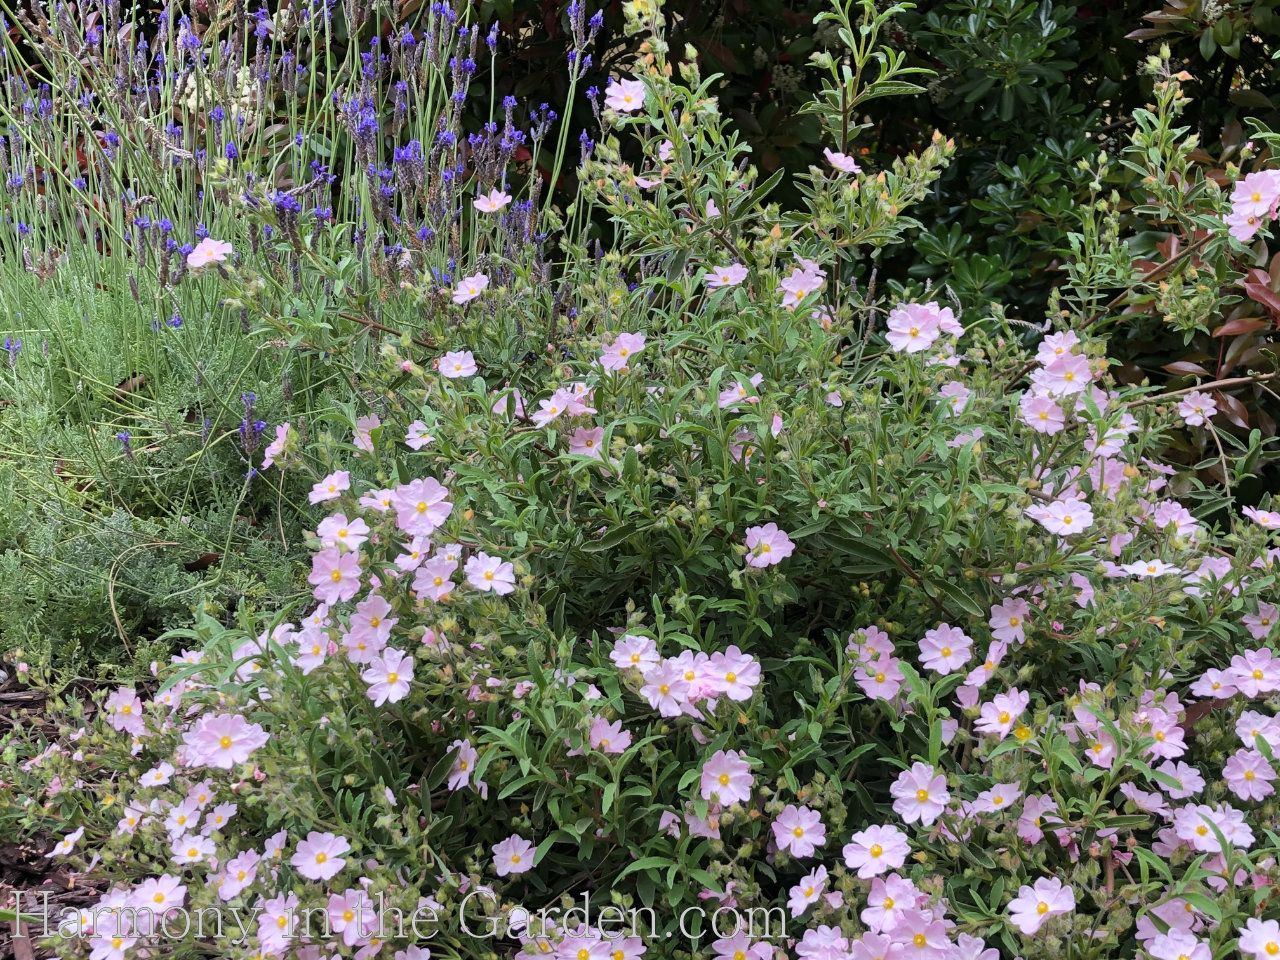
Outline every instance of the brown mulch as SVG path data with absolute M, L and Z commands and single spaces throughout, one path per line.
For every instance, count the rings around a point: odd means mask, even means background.
M 64 866 L 43 857 L 58 838 L 51 836 L 39 835 L 21 843 L 10 837 L 0 837 L 0 909 L 14 909 L 16 893 L 21 892 L 22 912 L 43 917 L 47 901 L 50 933 L 55 933 L 57 920 L 65 909 L 86 907 L 96 902 L 104 892 L 103 884 L 76 877 Z M 44 719 L 45 693 L 27 688 L 19 682 L 12 666 L 5 664 L 4 668 L 11 676 L 0 685 L 0 733 L 21 722 L 28 729 L 34 724 L 45 724 L 51 737 L 56 731 L 55 725 Z M 29 930 L 25 924 L 20 932 L 11 923 L 0 921 L 0 960 L 34 960 L 55 956 L 51 951 L 40 948 L 32 936 L 43 936 L 42 918 Z

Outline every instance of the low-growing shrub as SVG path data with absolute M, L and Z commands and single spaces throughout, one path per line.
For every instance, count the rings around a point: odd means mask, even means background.
M 599 95 L 607 134 L 582 153 L 583 195 L 611 212 L 619 246 L 596 253 L 569 235 L 561 274 L 545 270 L 539 224 L 494 178 L 465 196 L 472 231 L 429 281 L 406 269 L 378 300 L 401 327 L 366 355 L 320 313 L 294 319 L 270 308 L 279 277 L 211 242 L 204 249 L 225 269 L 228 300 L 296 346 L 334 351 L 366 388 L 308 441 L 283 425 L 256 470 L 302 476 L 325 517 L 311 532 L 308 585 L 266 621 L 202 622 L 172 634 L 186 649 L 157 668 L 158 690 L 116 689 L 96 707 L 58 700 L 69 730 L 58 743 L 14 734 L 4 777 L 24 831 L 68 825 L 51 852 L 107 885 L 100 909 L 69 917 L 53 944 L 65 955 L 398 956 L 713 957 L 900 958 L 1269 956 L 1280 949 L 1274 794 L 1277 511 L 1235 505 L 1232 494 L 1264 450 L 1215 427 L 1213 385 L 1162 392 L 1116 382 L 1096 320 L 1114 283 L 1155 286 L 1114 243 L 1113 201 L 1096 195 L 1043 336 L 991 311 L 957 311 L 940 295 L 850 283 L 857 264 L 897 241 L 953 148 L 943 139 L 877 173 L 839 152 L 797 178 L 805 209 L 776 208 L 693 66 L 672 69 L 657 13 L 630 22 L 646 34 L 636 72 Z M 812 109 L 834 141 L 846 102 L 898 90 L 900 62 L 874 46 L 887 14 L 868 6 L 866 34 L 841 6 L 827 16 L 852 52 Z M 1178 161 L 1179 81 L 1154 63 L 1157 99 L 1125 162 L 1159 171 Z M 1187 217 L 1213 234 L 1204 261 L 1228 269 L 1228 203 L 1214 183 L 1197 182 Z M 1170 429 L 1187 427 L 1222 474 L 1214 487 L 1160 459 Z M 224 919 L 223 935 L 183 925 L 200 908 Z M 615 129 L 639 137 L 644 164 L 625 163 Z M 306 255 L 305 285 L 346 268 Z

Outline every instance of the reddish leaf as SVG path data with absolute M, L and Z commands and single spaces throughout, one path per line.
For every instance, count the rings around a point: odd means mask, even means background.
M 1175 375 L 1196 375 L 1211 376 L 1210 372 L 1200 365 L 1186 361 L 1176 361 L 1161 367 L 1165 371 Z
M 1259 304 L 1265 307 L 1276 317 L 1280 317 L 1280 299 L 1270 287 L 1270 277 L 1266 272 L 1258 269 L 1251 269 L 1247 277 L 1243 282 L 1243 286 L 1250 297 Z
M 1226 322 L 1213 332 L 1213 337 L 1233 336 L 1255 332 L 1259 330 L 1268 328 L 1273 325 L 1266 321 L 1250 318 L 1241 318 Z
M 1238 398 L 1215 390 L 1214 395 L 1220 410 L 1231 422 L 1242 429 L 1247 430 L 1249 426 L 1248 419 L 1248 411 Z

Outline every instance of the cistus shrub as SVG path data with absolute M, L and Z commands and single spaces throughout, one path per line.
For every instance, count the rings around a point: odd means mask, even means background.
M 1280 950 L 1275 793 L 1277 511 L 1233 499 L 1265 445 L 1216 428 L 1212 382 L 1166 391 L 1123 385 L 1107 360 L 1107 290 L 1132 264 L 1116 247 L 1113 200 L 1094 196 L 1064 286 L 1038 335 L 1005 315 L 854 278 L 901 238 L 954 148 L 944 137 L 880 170 L 850 154 L 841 104 L 904 90 L 903 63 L 876 45 L 891 11 L 838 6 L 822 17 L 847 47 L 811 110 L 829 137 L 825 162 L 796 176 L 802 207 L 777 206 L 689 55 L 674 65 L 657 5 L 631 6 L 627 30 L 640 39 L 634 68 L 596 93 L 604 132 L 580 149 L 581 202 L 601 204 L 618 231 L 610 250 L 581 242 L 582 208 L 539 221 L 534 204 L 507 191 L 500 165 L 450 183 L 444 215 L 466 225 L 414 248 L 427 270 L 397 264 L 377 293 L 382 338 L 328 322 L 339 304 L 289 314 L 273 306 L 291 289 L 361 281 L 360 268 L 322 248 L 323 227 L 294 220 L 248 253 L 213 236 L 197 248 L 233 306 L 298 349 L 331 351 L 363 388 L 302 435 L 281 423 L 253 469 L 297 477 L 320 512 L 297 593 L 266 619 L 196 623 L 152 689 L 118 688 L 94 706 L 59 700 L 69 728 L 60 742 L 13 734 L 5 770 L 7 816 L 25 832 L 56 829 L 49 856 L 105 884 L 97 909 L 50 918 L 58 953 L 333 957 L 814 958 L 1268 957 Z M 1152 176 L 1180 161 L 1181 82 L 1161 60 L 1149 65 L 1157 94 L 1123 160 Z M 1226 269 L 1242 208 L 1211 181 L 1197 181 L 1186 216 L 1208 232 L 1204 263 Z M 247 221 L 282 222 L 243 167 L 218 165 L 209 186 L 242 197 Z M 1223 474 L 1215 485 L 1161 458 L 1172 429 L 1200 438 Z M 201 910 L 225 923 L 220 934 L 181 923 Z

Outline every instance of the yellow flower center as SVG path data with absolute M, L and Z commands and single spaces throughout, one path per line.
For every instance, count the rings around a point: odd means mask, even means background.
M 393 684 L 397 683 L 399 678 L 398 673 L 394 672 L 390 672 L 387 676 L 387 681 Z
M 799 838 L 804 835 L 804 829 L 798 825 L 797 827 L 793 828 L 792 832 L 795 837 Z
M 923 788 L 917 790 L 916 796 L 918 801 L 922 803 L 927 801 L 929 798 L 928 790 Z
M 883 852 L 882 846 L 878 844 L 875 844 L 870 847 L 869 853 L 872 858 L 878 858 L 882 856 Z
M 224 736 L 220 739 L 219 744 L 221 749 L 229 749 L 232 745 L 232 739 L 228 736 Z
M 923 948 L 927 942 L 926 936 L 922 933 L 917 933 L 912 939 L 913 944 L 918 948 Z
M 1007 711 L 1003 711 L 998 714 L 998 719 L 1000 723 L 1007 723 L 1010 719 L 1010 715 Z
M 730 778 L 728 774 L 721 774 L 718 779 L 721 786 L 727 786 L 730 782 Z
M 1048 912 L 1050 908 L 1047 902 L 1042 901 L 1037 904 L 1037 913 L 1042 915 Z
M 725 678 L 726 682 L 731 683 L 735 683 L 737 679 L 735 672 L 731 671 L 726 674 Z
M 336 583 L 342 581 L 342 572 L 338 569 L 334 569 L 331 573 L 331 580 Z

